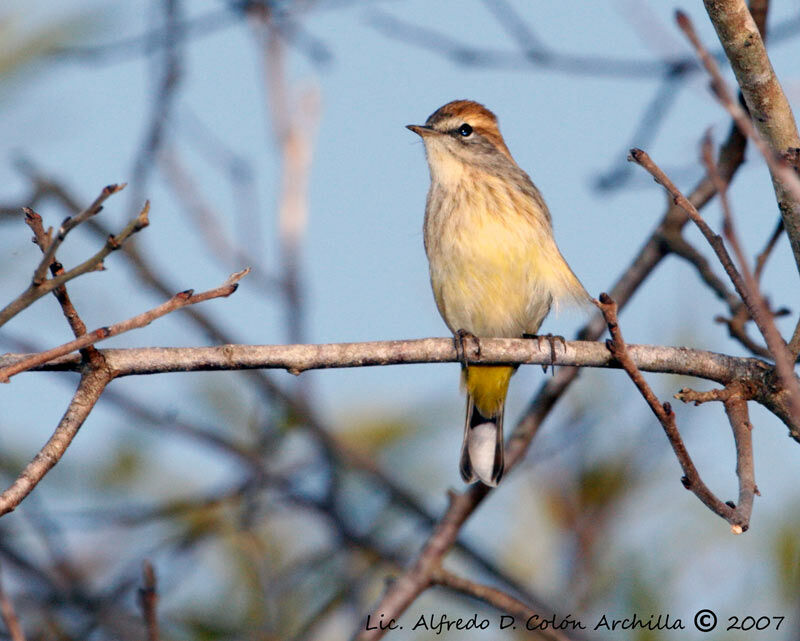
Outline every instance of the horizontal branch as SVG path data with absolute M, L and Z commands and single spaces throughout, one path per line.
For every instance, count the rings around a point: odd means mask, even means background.
M 284 369 L 293 374 L 315 369 L 431 363 L 462 362 L 451 338 L 426 338 L 421 339 L 348 343 L 282 345 L 225 345 L 209 347 L 157 347 L 102 350 L 109 368 L 118 376 L 194 371 L 257 369 Z M 629 350 L 638 368 L 643 371 L 686 375 L 726 383 L 734 379 L 760 380 L 773 368 L 765 362 L 757 358 L 735 357 L 691 348 L 644 345 L 629 345 Z M 551 349 L 549 343 L 541 344 L 535 339 L 482 338 L 479 356 L 470 345 L 467 355 L 469 362 L 485 364 L 551 364 Z M 604 343 L 590 341 L 558 341 L 553 364 L 566 366 L 619 368 Z M 80 370 L 80 355 L 74 354 L 50 362 L 35 369 L 42 370 Z M 9 366 L 31 355 L 7 354 L 0 357 L 0 368 Z

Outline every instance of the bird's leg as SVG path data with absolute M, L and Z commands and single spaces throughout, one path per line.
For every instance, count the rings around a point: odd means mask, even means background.
M 480 342 L 477 336 L 468 331 L 463 329 L 458 329 L 454 337 L 454 341 L 457 354 L 462 363 L 463 367 L 466 369 L 468 365 L 466 342 L 468 340 L 472 340 L 475 347 L 475 356 L 480 356 L 481 352 Z
M 542 341 L 545 340 L 549 343 L 551 360 L 549 364 L 550 365 L 552 374 L 554 375 L 554 368 L 556 357 L 556 352 L 555 343 L 560 342 L 564 351 L 566 351 L 566 342 L 563 336 L 550 334 L 540 335 L 524 333 L 522 338 L 533 339 L 537 339 L 537 346 L 541 351 L 542 345 Z M 547 372 L 548 364 L 543 364 L 542 366 L 545 373 Z

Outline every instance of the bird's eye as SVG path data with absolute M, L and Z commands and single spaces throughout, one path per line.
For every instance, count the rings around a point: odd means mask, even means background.
M 466 137 L 470 136 L 473 132 L 473 128 L 467 123 L 464 123 L 459 127 L 458 132 L 461 136 Z

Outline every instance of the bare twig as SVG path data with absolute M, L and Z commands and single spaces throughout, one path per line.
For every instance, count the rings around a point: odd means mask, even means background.
M 49 440 L 8 489 L 0 494 L 0 516 L 13 511 L 61 458 L 93 408 L 108 383 L 112 380 L 113 376 L 110 370 L 103 368 L 89 370 L 83 375 L 67 410 Z
M 730 523 L 733 532 L 737 534 L 747 530 L 748 520 L 733 508 L 716 497 L 702 480 L 684 444 L 677 427 L 674 413 L 669 403 L 661 403 L 647 383 L 628 352 L 617 321 L 617 304 L 606 294 L 602 294 L 597 304 L 605 317 L 611 337 L 606 344 L 611 354 L 621 365 L 642 395 L 661 424 L 684 473 L 682 480 L 683 485 L 694 493 L 707 507 Z
M 152 565 L 149 561 L 145 560 L 142 565 L 143 585 L 138 591 L 138 600 L 144 619 L 147 635 L 147 641 L 159 641 L 159 629 L 157 617 L 157 611 L 158 597 L 156 576 L 155 571 Z
M 79 315 L 72 302 L 65 285 L 56 288 L 53 292 L 61 307 L 63 313 L 73 332 L 76 337 L 84 336 L 87 330 L 85 324 Z M 26 222 L 34 233 L 34 241 L 42 252 L 46 252 L 52 241 L 51 234 L 44 231 L 41 216 L 30 208 L 23 208 L 26 215 Z M 100 361 L 102 357 L 93 346 L 88 346 L 80 351 L 82 355 L 87 361 L 93 361 L 95 366 L 100 366 Z M 63 266 L 53 256 L 49 266 L 52 276 L 59 276 L 64 273 Z
M 9 635 L 11 641 L 25 641 L 25 636 L 12 602 L 3 588 L 1 577 L 0 580 L 0 613 Z
M 781 236 L 784 230 L 783 219 L 779 218 L 774 230 L 762 251 L 758 255 L 755 262 L 754 275 L 757 281 L 760 281 L 763 270 L 768 259 Z
M 192 290 L 186 290 L 175 295 L 169 300 L 155 308 L 124 321 L 100 328 L 62 345 L 40 353 L 18 362 L 11 366 L 0 369 L 0 382 L 7 382 L 10 377 L 21 372 L 43 364 L 58 357 L 83 348 L 119 334 L 146 326 L 156 319 L 183 307 L 199 303 L 213 298 L 226 297 L 235 292 L 238 287 L 238 281 L 248 274 L 249 268 L 231 275 L 221 286 L 195 295 Z
M 696 209 L 646 153 L 639 149 L 632 149 L 629 158 L 647 170 L 659 184 L 663 186 L 673 198 L 674 202 L 684 210 L 698 227 L 713 249 L 737 291 L 747 307 L 749 313 L 765 340 L 775 363 L 776 372 L 788 396 L 787 403 L 793 416 L 800 421 L 800 382 L 794 372 L 794 358 L 778 331 L 771 314 L 764 304 L 758 290 L 753 288 L 737 270 L 721 238 L 712 231 Z M 750 274 L 749 281 L 755 282 Z
M 694 266 L 703 282 L 716 294 L 718 298 L 724 301 L 733 312 L 742 305 L 742 301 L 726 284 L 722 279 L 715 274 L 705 256 L 690 243 L 679 233 L 664 236 L 664 241 L 672 253 L 684 259 Z
M 56 253 L 70 231 L 78 226 L 100 211 L 104 202 L 112 195 L 124 189 L 126 183 L 109 185 L 103 188 L 100 194 L 90 206 L 75 216 L 65 218 L 54 238 L 42 250 L 44 254 L 40 263 L 34 272 L 32 282 L 34 286 L 39 286 L 45 281 L 46 272 L 55 258 Z
M 747 406 L 747 400 L 746 387 L 740 382 L 734 382 L 721 389 L 715 389 L 701 392 L 686 388 L 679 391 L 674 397 L 684 402 L 693 402 L 695 406 L 705 402 L 718 401 L 723 402 L 733 433 L 736 449 L 737 466 L 736 473 L 739 480 L 739 497 L 736 509 L 745 521 L 749 523 L 754 496 L 759 493 L 755 483 L 751 428 Z
M 754 355 L 766 359 L 772 359 L 772 355 L 767 348 L 750 337 L 747 331 L 746 324 L 751 319 L 747 311 L 746 307 L 742 305 L 736 313 L 732 314 L 730 318 L 720 315 L 714 317 L 715 322 L 726 325 L 728 329 L 729 336 L 737 340 L 748 350 Z
M 714 183 L 718 193 L 723 213 L 723 233 L 735 253 L 744 284 L 752 295 L 753 301 L 759 308 L 759 313 L 773 328 L 777 335 L 777 329 L 771 319 L 774 315 L 760 291 L 758 280 L 758 276 L 751 271 L 737 235 L 734 220 L 727 193 L 727 183 L 720 175 L 713 159 L 710 132 L 707 132 L 702 145 L 702 160 L 709 176 Z M 753 316 L 747 315 L 750 309 L 746 306 L 731 307 L 732 318 L 727 323 L 732 335 L 744 335 L 742 341 L 746 346 L 749 339 L 743 325 Z M 774 242 L 772 239 L 761 256 L 765 260 Z M 773 357 L 771 350 L 767 350 L 767 357 Z M 758 355 L 766 355 L 761 351 L 757 351 Z M 773 233 L 773 239 L 777 238 Z
M 800 354 L 800 321 L 798 321 L 792 336 L 789 342 L 789 350 L 797 359 L 797 355 Z
M 692 44 L 711 78 L 714 93 L 744 134 L 752 140 L 764 157 L 770 169 L 779 209 L 790 241 L 797 266 L 800 272 L 800 177 L 783 156 L 792 148 L 800 147 L 800 139 L 790 106 L 771 65 L 761 36 L 744 0 L 704 0 L 704 4 L 732 66 L 752 119 L 733 98 L 716 63 L 700 41 L 689 18 L 685 13 L 678 11 L 676 17 L 678 24 Z
M 109 236 L 103 248 L 93 256 L 77 266 L 38 285 L 32 284 L 20 295 L 0 311 L 0 327 L 24 309 L 43 296 L 63 285 L 67 282 L 83 274 L 102 268 L 103 260 L 112 252 L 120 248 L 128 238 L 148 225 L 149 201 L 134 219 L 116 236 Z
M 699 391 L 688 388 L 683 388 L 672 397 L 685 403 L 692 402 L 696 406 L 706 402 L 717 401 L 726 401 L 729 397 L 731 392 L 726 388 L 721 388 L 704 391 Z
M 733 433 L 736 449 L 736 473 L 739 480 L 739 498 L 735 509 L 739 515 L 744 530 L 748 525 L 752 511 L 754 496 L 759 493 L 755 482 L 752 437 L 752 426 L 750 422 L 746 399 L 741 392 L 742 387 L 735 384 L 728 387 L 731 392 L 730 396 L 724 400 L 724 405 Z

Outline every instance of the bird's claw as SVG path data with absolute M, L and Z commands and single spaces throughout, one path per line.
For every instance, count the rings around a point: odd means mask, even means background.
M 549 365 L 554 376 L 554 367 L 556 359 L 556 350 L 555 346 L 556 342 L 560 342 L 563 351 L 566 351 L 566 342 L 564 337 L 559 335 L 554 335 L 549 333 L 544 335 L 528 334 L 523 334 L 523 338 L 533 339 L 537 339 L 537 346 L 541 351 L 542 347 L 542 341 L 548 341 L 550 348 L 550 355 L 551 359 Z M 543 372 L 547 373 L 548 364 L 542 364 Z
M 469 340 L 473 342 L 475 356 L 478 357 L 481 355 L 481 349 L 480 342 L 477 336 L 468 331 L 463 329 L 459 329 L 454 336 L 454 342 L 458 357 L 465 369 L 467 368 L 468 364 L 467 351 L 466 342 Z

